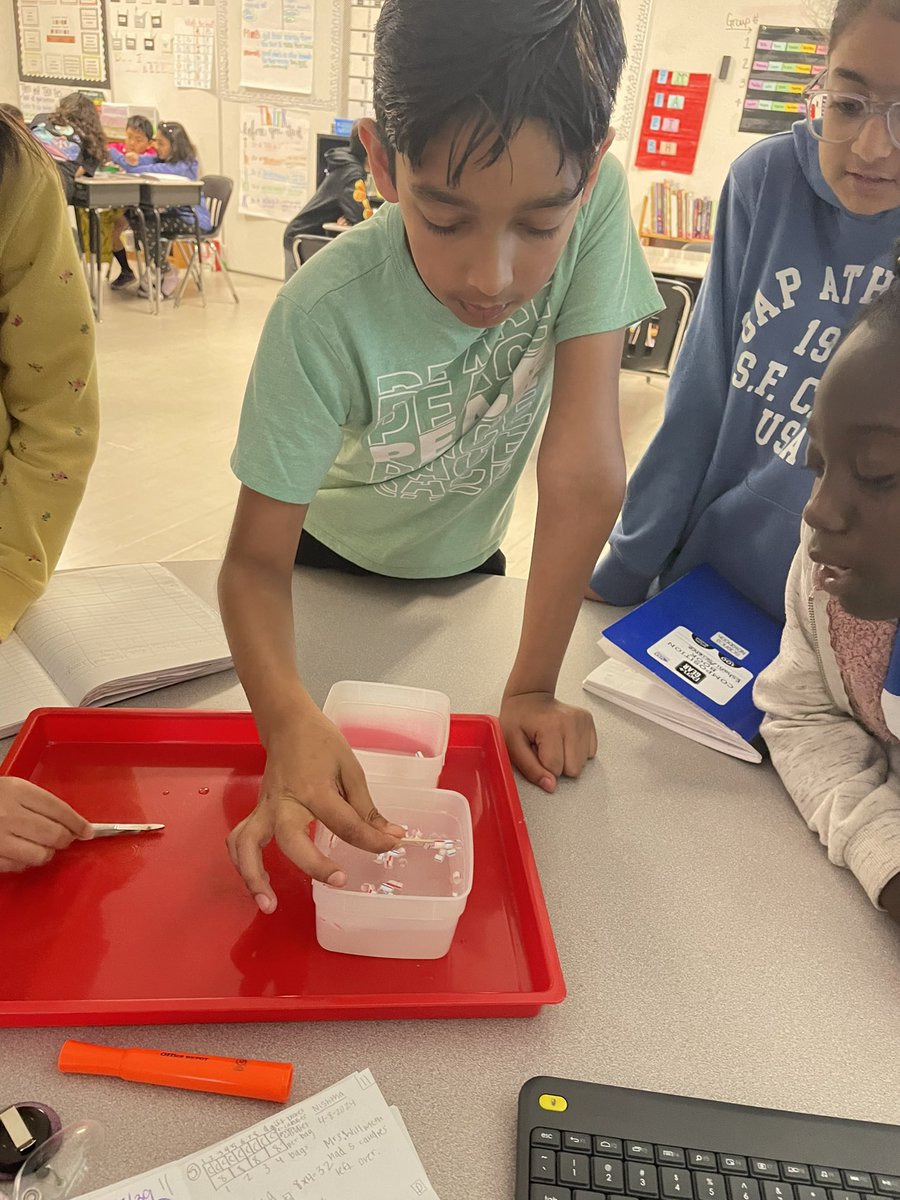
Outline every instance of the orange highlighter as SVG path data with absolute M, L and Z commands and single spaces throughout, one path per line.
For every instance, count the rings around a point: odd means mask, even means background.
M 209 1056 L 175 1051 L 150 1050 L 141 1048 L 122 1049 L 69 1040 L 64 1043 L 59 1055 L 58 1066 L 62 1072 L 114 1076 L 131 1081 L 284 1103 L 290 1095 L 294 1064 L 289 1063 Z

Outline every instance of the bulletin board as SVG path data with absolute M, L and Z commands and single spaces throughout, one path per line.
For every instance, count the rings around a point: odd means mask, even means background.
M 803 94 L 806 88 L 826 67 L 828 47 L 818 29 L 761 25 L 758 31 L 739 132 L 762 134 L 778 133 L 790 128 L 794 122 L 803 118 L 804 111 Z
M 70 89 L 80 87 L 107 88 L 109 84 L 109 61 L 103 0 L 78 0 L 77 4 L 62 0 L 15 0 L 15 12 L 19 76 L 23 81 L 35 83 L 50 82 L 69 85 Z
M 635 164 L 639 168 L 661 170 L 670 173 L 691 174 L 695 164 L 712 80 L 710 74 L 682 72 L 661 68 L 652 72 L 644 111 Z

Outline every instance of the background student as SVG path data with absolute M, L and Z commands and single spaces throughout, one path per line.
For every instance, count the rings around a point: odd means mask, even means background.
M 326 175 L 313 196 L 288 225 L 284 233 L 285 281 L 297 270 L 292 251 L 293 241 L 298 235 L 306 233 L 322 236 L 326 234 L 324 223 L 343 223 L 351 227 L 363 220 L 363 206 L 355 197 L 360 180 L 365 185 L 368 163 L 365 147 L 359 137 L 358 122 L 352 128 L 349 147 L 336 147 L 326 152 Z
M 871 899 L 900 921 L 900 644 L 897 634 L 900 611 L 900 277 L 843 344 L 821 382 L 809 428 L 809 463 L 817 479 L 804 513 L 806 525 L 787 585 L 787 620 L 780 655 L 758 681 L 754 700 L 767 714 L 762 729 L 774 763 L 799 810 L 827 848 L 830 860 L 853 871 Z
M 139 161 L 132 163 L 123 155 L 116 155 L 113 160 L 120 169 L 132 173 L 176 175 L 192 180 L 199 179 L 199 165 L 197 152 L 183 125 L 173 120 L 159 123 L 154 142 L 158 161 L 149 165 Z M 208 232 L 212 226 L 205 198 L 200 203 L 192 208 L 187 206 L 175 207 L 164 210 L 161 215 L 161 243 L 159 267 L 163 275 L 161 287 L 163 296 L 168 297 L 177 289 L 179 272 L 168 263 L 169 245 L 174 238 L 193 236 L 195 216 L 201 232 Z M 120 273 L 111 285 L 116 289 L 122 288 L 135 281 L 135 275 L 117 253 L 116 257 L 120 267 Z M 141 238 L 141 226 L 133 209 L 129 211 L 129 219 L 137 244 Z M 155 238 L 148 238 L 149 246 L 143 248 L 152 260 L 156 254 Z M 153 211 L 147 208 L 145 215 L 148 231 L 154 227 Z M 149 280 L 143 280 L 139 289 L 145 295 L 149 288 Z
M 591 582 L 594 597 L 619 605 L 639 603 L 657 583 L 664 586 L 702 562 L 709 562 L 747 596 L 776 616 L 783 616 L 784 582 L 799 539 L 800 516 L 812 482 L 805 469 L 806 425 L 819 378 L 855 313 L 887 287 L 891 277 L 890 249 L 900 230 L 900 106 L 891 103 L 900 99 L 900 0 L 839 0 L 833 23 L 827 74 L 814 83 L 814 110 L 825 115 L 756 144 L 733 165 L 722 195 L 708 275 L 669 387 L 663 423 L 629 483 L 624 510 Z
M 5 114 L 0 112 L 0 642 L 7 639 L 27 607 L 42 594 L 54 569 L 80 502 L 98 442 L 98 404 L 91 308 L 56 169 L 32 138 Z M 40 864 L 74 837 L 90 836 L 81 818 L 59 800 L 23 781 L 0 778 L 0 871 Z
M 74 92 L 61 99 L 56 110 L 47 118 L 31 125 L 32 133 L 55 161 L 62 179 L 67 203 L 71 203 L 74 181 L 80 175 L 93 176 L 107 159 L 106 139 L 95 104 L 84 93 Z
M 110 142 L 108 148 L 110 160 L 114 162 L 119 161 L 117 156 L 121 156 L 132 166 L 138 165 L 142 159 L 147 164 L 156 161 L 157 156 L 153 141 L 154 132 L 152 124 L 148 118 L 140 114 L 134 114 L 127 119 L 123 142 L 119 143 Z
M 618 379 L 625 327 L 661 306 L 632 225 L 623 169 L 607 151 L 610 114 L 626 48 L 617 5 L 610 0 L 535 5 L 496 0 L 486 23 L 483 0 L 436 5 L 418 0 L 386 0 L 376 32 L 375 102 L 378 124 L 364 121 L 360 130 L 378 190 L 389 201 L 378 215 L 310 261 L 282 290 L 267 321 L 249 381 L 233 465 L 243 485 L 220 581 L 221 607 L 235 662 L 268 754 L 258 807 L 231 836 L 230 851 L 261 911 L 272 912 L 276 900 L 262 865 L 261 848 L 273 838 L 299 867 L 336 886 L 345 879 L 307 838 L 311 814 L 350 841 L 376 852 L 393 844 L 392 830 L 375 811 L 359 764 L 341 734 L 314 705 L 296 670 L 291 596 L 294 563 L 418 580 L 504 570 L 501 551 L 518 480 L 546 415 L 537 471 L 540 498 L 519 649 L 499 706 L 511 759 L 529 780 L 551 792 L 562 775 L 577 776 L 598 745 L 590 713 L 556 699 L 557 678 L 590 571 L 621 503 L 625 471 L 618 416 Z M 466 597 L 459 595 L 460 637 L 479 635 L 465 624 Z

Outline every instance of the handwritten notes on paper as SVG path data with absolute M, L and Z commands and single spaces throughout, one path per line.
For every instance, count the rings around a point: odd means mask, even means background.
M 303 93 L 312 93 L 313 83 L 314 0 L 242 0 L 241 58 L 241 87 Z
M 267 106 L 241 106 L 241 165 L 239 211 L 246 214 L 288 221 L 298 212 L 308 196 L 310 124 L 299 112 Z
M 205 1150 L 113 1186 L 90 1193 L 84 1200 L 126 1200 L 130 1197 L 165 1197 L 169 1200 L 251 1200 L 266 1196 L 287 1200 L 411 1200 L 438 1200 L 397 1110 L 389 1107 L 369 1070 L 355 1074 L 323 1092 Z

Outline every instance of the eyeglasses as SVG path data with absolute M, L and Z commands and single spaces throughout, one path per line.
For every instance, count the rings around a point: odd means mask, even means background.
M 806 109 L 808 126 L 812 134 L 817 140 L 833 144 L 845 143 L 854 140 L 870 119 L 883 116 L 892 144 L 900 150 L 900 101 L 879 104 L 868 97 L 829 88 L 827 72 L 816 78 L 805 91 L 803 96 Z

